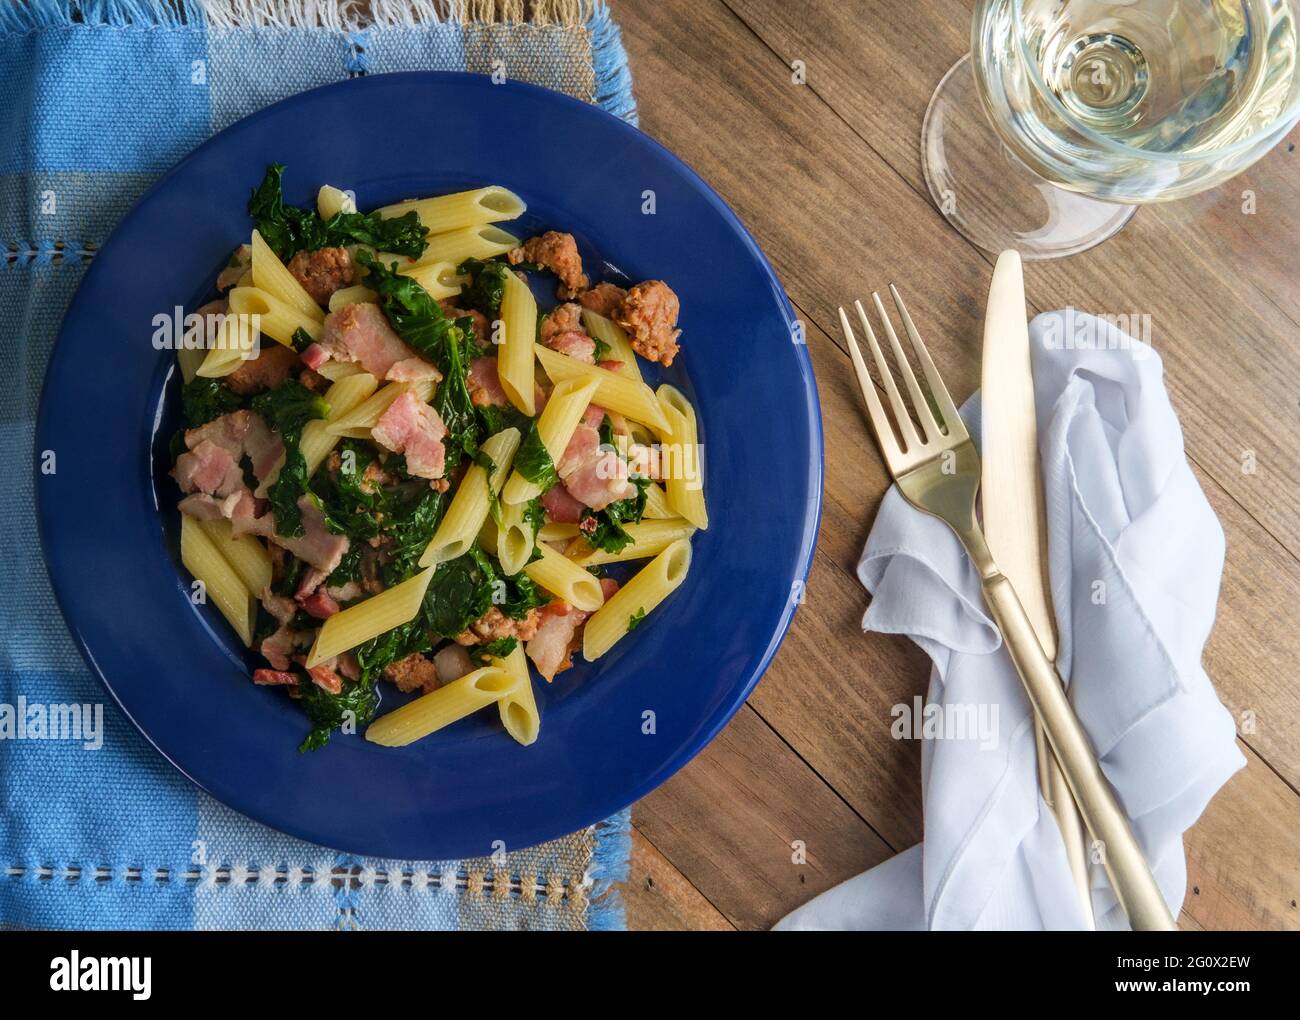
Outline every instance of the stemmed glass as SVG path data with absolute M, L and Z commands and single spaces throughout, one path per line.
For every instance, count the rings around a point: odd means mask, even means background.
M 922 132 L 925 177 L 935 204 L 962 234 L 990 252 L 1014 247 L 1026 258 L 1054 258 L 1087 250 L 1118 232 L 1141 204 L 1174 200 L 1211 188 L 1252 164 L 1283 138 L 1300 119 L 1300 76 L 1297 72 L 1297 24 L 1300 0 L 978 0 L 972 30 L 972 52 L 946 73 L 930 102 Z

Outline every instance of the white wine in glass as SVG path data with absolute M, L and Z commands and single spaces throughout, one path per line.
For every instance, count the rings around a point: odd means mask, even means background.
M 978 0 L 973 24 L 971 53 L 950 70 L 933 96 L 922 133 L 926 178 L 936 204 L 963 234 L 989 251 L 1017 248 L 1026 258 L 1051 258 L 1086 250 L 1120 230 L 1138 204 L 1174 200 L 1213 187 L 1257 161 L 1300 120 L 1300 78 L 1297 74 L 1296 25 L 1300 0 Z

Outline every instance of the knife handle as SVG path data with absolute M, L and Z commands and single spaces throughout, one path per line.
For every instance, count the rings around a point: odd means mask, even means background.
M 1101 845 L 1103 865 L 1133 930 L 1177 930 L 1175 923 L 1125 815 L 1103 773 L 1087 737 L 1071 707 L 1060 678 L 1041 645 L 1010 581 L 997 570 L 982 579 L 983 593 L 1041 724 L 1090 833 Z

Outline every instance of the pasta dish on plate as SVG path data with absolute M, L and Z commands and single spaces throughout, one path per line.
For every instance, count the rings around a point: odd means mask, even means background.
M 498 225 L 526 212 L 520 196 L 496 185 L 359 212 L 349 193 L 321 186 L 314 211 L 284 204 L 281 166 L 272 165 L 248 204 L 254 228 L 215 281 L 220 298 L 198 310 L 178 354 L 184 427 L 172 441 L 172 476 L 181 489 L 181 559 L 194 580 L 191 599 L 215 604 L 243 643 L 267 661 L 251 674 L 255 684 L 283 687 L 305 711 L 310 729 L 300 749 L 319 749 L 339 728 L 385 746 L 404 746 L 477 711 L 496 708 L 506 732 L 524 746 L 538 739 L 540 720 L 531 671 L 549 682 L 578 654 L 593 662 L 636 629 L 687 577 L 693 532 L 707 527 L 695 410 L 679 388 L 647 383 L 641 366 L 670 365 L 678 351 L 678 298 L 663 280 L 626 286 L 588 280 L 574 236 L 553 229 L 523 240 Z M 417 697 L 376 719 L 381 681 Z M 553 284 L 558 302 L 541 309 L 533 287 Z

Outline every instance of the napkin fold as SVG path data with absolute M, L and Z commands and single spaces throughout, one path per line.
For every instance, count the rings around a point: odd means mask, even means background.
M 1214 618 L 1224 553 L 1223 532 L 1186 461 L 1180 428 L 1163 385 L 1162 363 L 1155 351 L 1103 320 L 1068 309 L 1039 316 L 1031 324 L 1031 348 L 1047 516 L 1051 591 L 1059 634 L 1059 667 L 1069 686 L 1070 699 L 1134 828 L 1171 910 L 1177 917 L 1185 895 L 1186 871 L 1181 838 L 1218 789 L 1246 762 L 1235 744 L 1235 721 L 1219 700 L 1199 660 Z M 857 569 L 873 599 L 863 619 L 863 629 L 908 635 L 930 656 L 933 666 L 925 711 L 940 737 L 925 739 L 922 760 L 925 842 L 826 892 L 779 922 L 776 929 L 1076 929 L 1085 926 L 1058 827 L 1038 789 L 1032 712 L 1018 677 L 982 600 L 978 575 L 948 526 L 916 510 L 892 487 L 886 495 Z M 1128 927 L 1095 851 L 1089 850 L 1092 898 L 1098 929 Z M 961 409 L 971 435 L 980 442 L 979 394 Z M 966 736 L 941 724 L 967 720 Z M 898 706 L 896 714 L 906 719 L 913 706 Z

